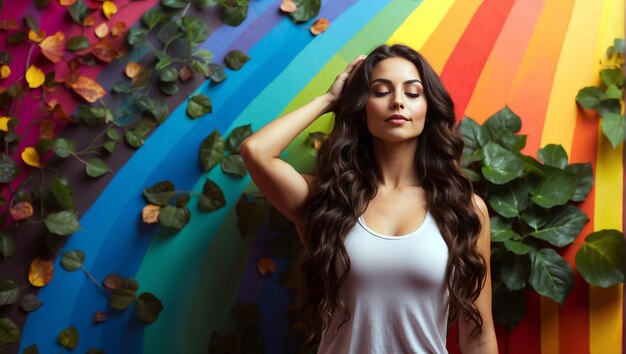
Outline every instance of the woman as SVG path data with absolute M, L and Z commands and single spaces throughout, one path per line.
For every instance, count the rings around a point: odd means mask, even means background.
M 304 282 L 300 294 L 300 312 L 311 341 L 321 339 L 318 353 L 447 353 L 445 343 L 448 324 L 458 322 L 461 350 L 465 353 L 498 353 L 491 314 L 491 289 L 489 268 L 490 242 L 489 219 L 485 203 L 472 192 L 471 182 L 462 174 L 459 163 L 464 143 L 453 129 L 454 117 L 453 103 L 436 74 L 420 54 L 403 45 L 382 46 L 356 59 L 339 75 L 326 93 L 300 108 L 266 125 L 241 145 L 241 153 L 253 180 L 269 201 L 296 225 L 304 248 L 302 270 Z M 317 175 L 302 175 L 277 157 L 293 139 L 324 112 L 334 112 L 334 127 L 319 149 Z

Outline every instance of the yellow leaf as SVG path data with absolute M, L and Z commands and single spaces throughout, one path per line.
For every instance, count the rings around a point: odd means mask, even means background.
M 28 34 L 28 37 L 32 42 L 39 43 L 46 37 L 46 32 L 43 30 L 38 31 L 40 32 L 36 32 L 32 30 L 30 30 Z
M 79 76 L 77 80 L 69 85 L 75 92 L 81 96 L 86 100 L 91 103 L 95 102 L 106 94 L 106 91 L 95 81 L 87 77 L 83 76 Z
M 158 222 L 159 219 L 158 219 L 161 207 L 157 205 L 148 204 L 143 208 L 142 213 L 142 219 L 144 223 L 146 223 L 150 224 Z
M 58 31 L 55 35 L 49 36 L 42 41 L 39 45 L 41 49 L 43 54 L 51 61 L 54 63 L 57 63 L 62 60 L 64 56 L 65 45 L 64 43 L 65 39 L 64 32 Z
M 140 63 L 134 62 L 128 62 L 125 69 L 125 74 L 131 79 L 137 76 L 143 69 L 143 68 Z
M 42 85 L 45 81 L 45 76 L 42 70 L 33 65 L 31 65 L 28 69 L 25 76 L 26 80 L 27 81 L 30 88 L 36 88 Z
M 9 128 L 8 125 L 9 121 L 10 123 L 11 118 L 6 116 L 2 116 L 1 118 L 0 116 L 0 130 L 3 131 L 7 132 Z
M 98 38 L 103 38 L 107 36 L 109 32 L 109 28 L 106 22 L 103 22 L 95 28 L 94 32 Z
M 31 147 L 26 147 L 22 153 L 21 152 L 21 156 L 24 162 L 29 165 L 35 167 L 40 167 L 40 158 L 35 148 Z
M 50 283 L 53 276 L 53 261 L 45 261 L 39 258 L 35 258 L 31 263 L 28 276 L 30 284 L 36 287 L 42 287 Z
M 111 1 L 105 1 L 103 4 L 102 9 L 103 13 L 107 19 L 110 19 L 111 15 L 115 14 L 117 11 L 118 10 L 116 5 Z
M 32 216 L 34 211 L 32 206 L 28 201 L 23 201 L 17 203 L 10 208 L 10 213 L 14 221 L 19 221 L 24 220 Z
M 4 79 L 10 76 L 11 72 L 11 70 L 9 66 L 7 65 L 2 65 L 0 68 L 0 78 L 3 79 Z

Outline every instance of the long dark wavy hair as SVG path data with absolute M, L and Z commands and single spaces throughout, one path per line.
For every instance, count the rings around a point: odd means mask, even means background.
M 300 285 L 296 306 L 308 343 L 320 339 L 322 332 L 329 329 L 333 316 L 338 316 L 342 325 L 350 320 L 350 314 L 340 294 L 340 289 L 350 271 L 350 260 L 342 240 L 376 194 L 379 177 L 373 152 L 371 135 L 363 119 L 372 69 L 382 60 L 392 57 L 401 57 L 413 63 L 420 73 L 428 106 L 424 130 L 419 136 L 415 165 L 416 171 L 427 196 L 427 205 L 449 249 L 449 257 L 446 274 L 449 293 L 449 324 L 457 320 L 460 315 L 474 325 L 470 336 L 476 337 L 482 331 L 482 317 L 474 304 L 484 284 L 486 271 L 485 260 L 475 246 L 482 225 L 474 208 L 472 183 L 462 172 L 459 163 L 463 148 L 463 140 L 454 129 L 455 120 L 453 103 L 438 76 L 424 58 L 411 48 L 403 45 L 382 45 L 371 52 L 353 74 L 335 103 L 328 109 L 334 113 L 334 127 L 320 147 L 317 165 L 317 180 L 311 190 L 304 215 L 302 227 L 305 244 L 301 261 Z

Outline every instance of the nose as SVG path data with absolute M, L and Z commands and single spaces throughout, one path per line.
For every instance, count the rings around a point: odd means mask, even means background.
M 404 107 L 404 105 L 402 95 L 401 93 L 398 93 L 394 94 L 392 102 L 392 109 L 396 110 L 405 108 Z

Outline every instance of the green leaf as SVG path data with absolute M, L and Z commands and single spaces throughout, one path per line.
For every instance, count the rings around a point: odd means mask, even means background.
M 607 87 L 605 94 L 606 99 L 621 100 L 623 96 L 623 91 L 616 86 L 617 85 L 611 84 Z
M 54 153 L 58 156 L 62 158 L 66 158 L 76 151 L 76 144 L 74 141 L 65 139 L 64 138 L 60 138 L 53 141 L 52 146 Z
M 35 4 L 38 10 L 41 10 L 48 6 L 51 0 L 35 0 Z M 0 8 L 2 3 L 3 2 L 0 2 Z
M 175 203 L 176 207 L 181 208 L 185 207 L 187 205 L 190 200 L 190 196 L 187 194 L 180 194 L 176 199 Z
M 189 211 L 186 207 L 182 208 L 179 208 L 171 205 L 167 205 L 161 209 L 159 216 L 159 220 L 162 225 L 168 227 L 174 228 L 179 230 L 183 228 L 189 221 L 191 216 Z
M 140 45 L 146 43 L 147 37 L 147 32 L 145 29 L 141 28 L 137 28 L 133 27 L 133 28 L 128 29 L 126 36 L 126 40 L 129 45 L 134 46 Z
M 161 181 L 144 190 L 144 197 L 151 203 L 157 205 L 164 206 L 168 204 L 171 199 L 175 197 L 175 188 L 174 184 L 170 181 Z
M 19 328 L 11 319 L 2 317 L 4 318 L 0 318 L 0 346 L 7 344 L 16 344 L 20 342 L 21 333 Z
M 560 169 L 549 166 L 543 166 L 544 177 L 534 175 L 530 175 L 528 179 L 528 188 L 533 202 L 545 208 L 549 208 L 567 203 L 574 194 L 576 190 L 577 183 L 576 176 Z
M 0 154 L 0 183 L 9 183 L 17 176 L 19 172 L 19 168 L 13 159 L 5 153 Z
M 14 254 L 15 250 L 15 241 L 12 235 L 8 235 L 6 234 L 0 233 L 0 253 L 4 259 L 5 259 Z
M 201 60 L 193 59 L 191 63 L 191 68 L 193 71 L 202 75 L 205 77 L 209 77 L 211 73 L 210 69 L 209 68 L 210 63 L 199 61 Z
M 146 96 L 142 96 L 137 102 L 137 103 L 141 108 L 149 113 L 153 116 L 157 123 L 162 123 L 168 117 L 169 113 L 169 107 L 165 101 L 159 100 L 154 100 Z
M 79 334 L 75 326 L 72 326 L 65 329 L 59 334 L 58 339 L 62 346 L 69 349 L 74 349 L 77 347 L 79 340 Z
M 108 141 L 103 144 L 103 147 L 107 152 L 112 153 L 114 152 L 117 145 L 116 145 L 117 143 L 113 141 Z
M 118 130 L 114 128 L 111 128 L 106 131 L 107 138 L 108 137 L 111 141 L 115 142 L 119 141 L 121 138 Z
M 72 272 L 81 268 L 85 258 L 84 252 L 80 250 L 75 250 L 71 251 L 65 252 L 62 255 L 61 265 L 68 271 Z
M 620 144 L 624 141 L 624 125 L 625 119 L 624 115 L 617 114 L 613 113 L 608 113 L 603 115 L 601 120 L 602 130 L 604 134 L 609 140 L 611 144 L 614 149 Z
M 197 94 L 192 96 L 189 101 L 187 107 L 187 114 L 193 119 L 200 117 L 204 115 L 212 112 L 212 105 L 211 101 L 209 97 L 202 94 Z
M 58 203 L 64 210 L 68 210 L 72 211 L 75 207 L 73 201 L 74 191 L 71 187 L 68 182 L 65 178 L 61 178 L 57 175 L 56 175 L 51 183 L 50 187 L 52 194 L 55 198 Z
M 469 178 L 472 182 L 477 182 L 482 180 L 482 179 L 481 175 L 473 170 L 463 167 L 462 169 L 465 176 Z
M 215 182 L 207 178 L 204 184 L 202 194 L 200 195 L 199 202 L 200 208 L 204 210 L 211 211 L 224 207 L 226 204 L 225 197 L 223 192 Z
M 69 51 L 80 51 L 86 49 L 90 47 L 90 43 L 88 39 L 86 37 L 82 36 L 74 36 L 76 37 L 69 38 L 66 42 L 66 49 Z
M 176 95 L 179 91 L 180 88 L 178 84 L 174 82 L 160 82 L 159 84 L 159 88 L 161 92 L 169 96 L 171 96 Z
M 619 230 L 602 230 L 590 234 L 585 238 L 585 242 L 578 251 L 575 258 L 577 270 L 586 281 L 594 286 L 607 287 L 624 282 L 624 251 L 625 247 L 623 235 Z
M 209 170 L 219 163 L 223 158 L 224 153 L 225 149 L 225 142 L 218 130 L 214 130 L 210 135 L 205 138 L 201 144 L 199 152 L 199 156 L 205 171 Z
M 69 211 L 60 211 L 62 212 L 52 213 L 48 214 L 44 220 L 44 224 L 45 224 L 49 232 L 58 235 L 62 236 L 66 236 L 71 234 L 82 229 L 79 224 L 77 217 L 73 212 Z
M 568 204 L 558 207 L 552 208 L 547 214 L 547 219 L 543 219 L 538 230 L 530 233 L 529 235 L 536 238 L 544 240 L 558 247 L 563 247 L 573 242 L 577 237 L 588 220 L 587 215 L 574 206 Z
M 523 242 L 512 239 L 504 241 L 505 248 L 515 254 L 519 256 L 524 255 L 530 252 L 530 251 L 534 249 L 533 247 L 524 243 Z
M 168 21 L 161 27 L 158 34 L 157 33 L 157 38 L 164 44 L 170 43 L 175 40 L 184 37 L 184 33 L 181 28 L 181 22 L 180 18 Z
M 247 174 L 247 170 L 240 154 L 232 154 L 227 156 L 222 160 L 221 167 L 223 172 L 230 175 L 238 177 L 243 177 Z
M 483 151 L 485 157 L 483 163 L 482 172 L 485 178 L 491 182 L 497 184 L 503 184 L 521 176 L 524 171 L 524 164 L 518 157 L 511 152 L 505 149 L 498 144 L 490 142 L 484 146 Z
M 85 3 L 81 0 L 77 0 L 74 4 L 70 6 L 67 10 L 73 20 L 78 24 L 82 26 L 83 24 L 84 19 L 86 18 L 89 13 L 89 9 Z
M 27 294 L 20 299 L 20 307 L 23 311 L 28 312 L 32 312 L 36 310 L 41 307 L 43 303 L 36 295 L 32 294 Z
M 168 68 L 173 61 L 173 58 L 167 54 L 164 54 L 159 60 L 155 66 L 155 70 L 159 71 L 160 73 L 163 69 Z M 167 82 L 169 81 L 163 80 L 161 80 Z M 170 82 L 173 81 L 172 79 Z M 172 68 L 173 69 L 175 70 L 176 69 Z
M 165 20 L 165 14 L 161 8 L 159 7 L 154 7 L 146 11 L 142 17 L 142 20 L 147 27 L 151 30 L 164 20 Z
M 613 113 L 614 114 L 620 114 L 621 110 L 621 104 L 620 100 L 611 99 L 607 99 L 601 101 L 596 108 L 597 111 L 600 116 L 603 117 L 606 115 Z
M 106 162 L 99 158 L 93 157 L 87 161 L 86 172 L 90 177 L 96 178 L 101 176 L 111 171 Z
M 516 114 L 507 106 L 489 118 L 483 125 L 489 132 L 493 136 L 497 135 L 500 130 L 507 130 L 513 133 L 519 132 L 521 128 L 521 121 L 520 117 Z
M 591 163 L 581 163 L 577 164 L 573 164 L 569 165 L 564 170 L 575 175 L 577 183 L 575 192 L 571 199 L 573 201 L 579 202 L 585 200 L 593 185 L 594 180 L 592 167 Z
M 205 62 L 209 62 L 213 59 L 214 55 L 214 53 L 208 50 L 204 49 L 201 49 L 191 54 L 195 57 L 197 57 L 201 59 Z
M 5 278 L 0 278 L 0 305 L 6 305 L 15 303 L 19 300 L 20 290 L 17 284 L 13 281 L 9 279 Z
M 237 26 L 243 22 L 247 16 L 248 10 L 248 0 L 218 0 L 219 5 L 222 7 L 221 19 L 224 24 L 232 26 Z
M 579 91 L 576 97 L 576 100 L 583 108 L 592 109 L 596 108 L 601 101 L 605 96 L 604 91 L 598 87 L 592 86 L 590 87 L 586 87 L 580 90 Z
M 529 283 L 539 294 L 550 298 L 562 305 L 573 286 L 574 280 L 574 272 L 564 259 L 552 249 L 544 248 L 537 251 L 530 251 L 531 263 L 531 270 L 529 279 Z
M 112 291 L 112 292 L 109 298 L 109 302 L 112 307 L 119 310 L 123 310 L 129 307 L 136 299 L 136 295 L 135 291 L 130 289 L 124 288 L 120 288 Z
M 159 77 L 161 81 L 166 82 L 175 82 L 178 77 L 178 72 L 175 68 L 170 66 L 165 68 L 160 72 Z
M 237 225 L 240 232 L 243 237 L 249 236 L 256 232 L 269 213 L 270 207 L 264 197 L 257 197 L 245 194 L 242 194 L 236 206 L 236 211 L 238 218 Z
M 227 67 L 232 70 L 239 70 L 244 64 L 250 60 L 249 56 L 245 53 L 239 50 L 232 50 L 227 53 L 225 57 L 224 62 Z
M 158 319 L 159 315 L 163 309 L 163 306 L 160 300 L 150 293 L 141 293 L 135 305 L 135 313 L 141 321 L 147 324 L 155 322 Z
M 321 5 L 321 0 L 293 0 L 294 4 L 297 6 L 297 10 L 294 12 L 289 14 L 289 16 L 295 23 L 302 22 L 306 22 L 312 19 L 318 15 Z
M 222 65 L 214 63 L 213 63 L 208 64 L 210 72 L 209 77 L 213 83 L 219 83 L 225 80 L 226 76 L 224 71 L 224 67 Z
M 490 217 L 491 233 L 491 242 L 503 242 L 513 237 L 518 234 L 513 231 L 510 222 L 506 222 L 501 218 L 497 216 Z
M 111 112 L 107 108 L 103 107 L 98 107 L 83 105 L 78 106 L 78 115 L 80 119 L 87 125 L 93 127 L 97 127 L 104 124 L 104 123 L 113 121 L 113 116 Z
M 560 145 L 553 144 L 549 144 L 542 148 L 538 152 L 538 158 L 542 161 L 547 165 L 561 169 L 564 169 L 568 164 L 568 157 L 566 152 L 564 148 Z
M 187 41 L 194 46 L 205 42 L 208 37 L 210 33 L 208 28 L 203 19 L 195 15 L 188 14 L 183 17 L 183 26 L 185 30 Z
M 493 317 L 496 322 L 508 329 L 514 328 L 524 317 L 526 309 L 526 302 L 521 291 L 510 292 L 505 286 L 501 286 L 494 289 L 493 298 Z
M 261 313 L 258 308 L 256 303 L 248 302 L 238 302 L 231 310 L 238 328 L 240 331 L 244 331 L 248 329 L 252 329 L 256 327 L 260 322 L 261 318 Z
M 523 180 L 515 180 L 500 186 L 495 185 L 491 189 L 488 201 L 491 207 L 499 214 L 505 217 L 510 218 L 518 216 L 520 212 L 526 208 L 529 202 L 527 186 Z
M 226 141 L 226 150 L 232 153 L 239 152 L 239 148 L 241 144 L 245 139 L 253 134 L 253 132 L 251 128 L 251 124 L 246 124 L 248 125 L 241 126 L 234 129 L 229 135 Z
M 126 130 L 124 136 L 126 141 L 131 147 L 138 148 L 142 146 L 150 133 L 156 125 L 155 121 L 151 119 L 147 119 L 143 118 L 136 122 L 132 130 Z
M 508 253 L 503 257 L 500 269 L 501 278 L 508 290 L 514 291 L 523 289 L 526 285 L 526 280 L 528 276 L 528 272 L 527 257 L 518 256 L 511 253 Z
M 175 9 L 180 9 L 186 7 L 189 2 L 189 0 L 161 0 L 161 4 L 164 6 Z

